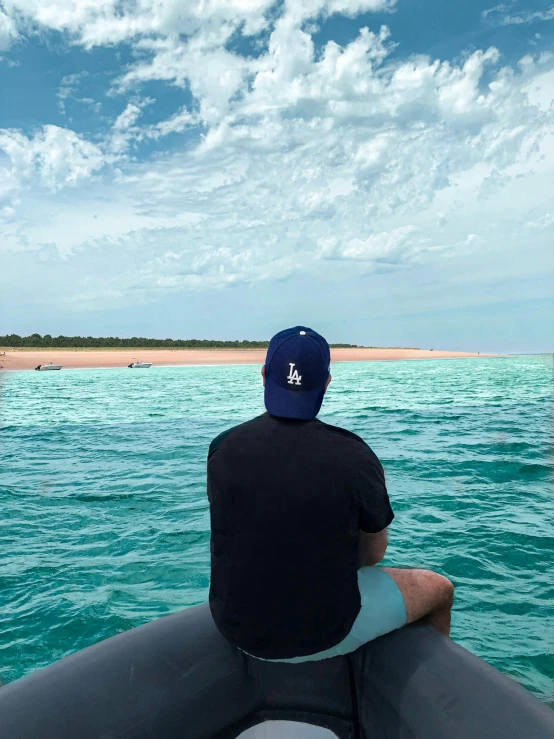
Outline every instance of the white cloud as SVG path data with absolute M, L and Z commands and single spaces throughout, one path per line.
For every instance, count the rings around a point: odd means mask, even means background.
M 80 97 L 76 95 L 78 88 L 89 76 L 89 72 L 83 71 L 83 72 L 67 75 L 62 78 L 57 95 L 58 99 L 58 107 L 63 116 L 67 114 L 67 104 L 69 100 L 86 106 L 92 108 L 95 113 L 100 113 L 102 107 L 102 103 L 89 97 Z
M 144 98 L 133 103 L 129 103 L 123 111 L 114 122 L 110 139 L 107 148 L 119 159 L 124 156 L 132 144 L 140 142 L 146 139 L 159 139 L 171 133 L 182 133 L 186 128 L 196 125 L 196 118 L 184 106 L 170 117 L 155 124 L 139 125 L 138 122 L 144 108 L 154 103 L 154 99 Z
M 506 4 L 503 3 L 484 10 L 481 14 L 484 19 L 488 18 L 489 16 L 493 16 L 497 14 L 506 12 L 510 7 Z
M 139 135 L 139 128 L 135 125 L 142 114 L 142 109 L 154 101 L 148 98 L 136 103 L 129 103 L 122 112 L 116 119 L 113 126 L 109 148 L 115 155 L 121 155 L 125 153 L 134 139 Z
M 142 36 L 161 36 L 192 35 L 202 28 L 230 26 L 234 29 L 241 28 L 243 33 L 250 35 L 258 33 L 267 23 L 266 14 L 278 0 L 186 0 L 142 0 L 124 5 L 118 0 L 3 0 L 8 13 L 16 13 L 41 27 L 69 33 L 74 40 L 87 48 L 130 41 Z
M 488 9 L 482 12 L 483 18 L 495 24 L 503 26 L 514 25 L 526 25 L 537 22 L 554 20 L 554 5 L 545 10 L 533 11 L 535 10 L 525 10 L 521 12 L 512 13 L 511 10 L 513 3 L 511 5 L 501 4 Z
M 299 2 L 292 0 L 286 0 L 284 17 L 295 25 L 310 19 L 316 19 L 321 16 L 328 17 L 334 14 L 340 14 L 351 18 L 366 12 L 392 11 L 396 5 L 396 0 L 303 0 Z
M 139 2 L 117 14 L 115 2 L 9 0 L 36 23 L 70 32 L 75 43 L 86 45 L 134 40 L 135 61 L 120 74 L 116 89 L 129 96 L 121 113 L 94 144 L 66 129 L 47 126 L 30 138 L 17 131 L 0 131 L 0 143 L 11 159 L 0 163 L 7 173 L 3 206 L 12 225 L 9 244 L 22 250 L 55 243 L 76 276 L 67 293 L 91 302 L 124 301 L 128 296 L 147 295 L 149 300 L 168 291 L 213 289 L 285 278 L 296 272 L 350 278 L 382 268 L 408 275 L 420 265 L 432 265 L 436 279 L 460 284 L 464 259 L 482 260 L 481 279 L 506 280 L 523 269 L 531 272 L 548 247 L 548 227 L 538 227 L 552 210 L 550 194 L 554 171 L 554 59 L 525 57 L 519 65 L 506 66 L 497 48 L 477 50 L 458 62 L 418 55 L 398 61 L 390 56 L 394 42 L 388 29 L 364 29 L 344 47 L 331 40 L 316 54 L 311 28 L 303 22 L 339 12 L 353 16 L 360 11 L 393 8 L 392 2 L 314 0 L 302 3 L 247 2 L 215 0 L 209 3 Z M 144 122 L 143 107 L 156 104 L 140 96 L 143 82 L 160 81 L 188 90 L 193 100 L 185 106 L 181 89 L 175 90 L 176 113 L 158 123 Z M 267 28 L 257 56 L 245 57 L 225 47 L 240 25 L 244 34 Z M 179 146 L 140 162 L 135 144 L 186 131 Z M 34 179 L 51 192 L 72 184 L 62 199 L 29 184 Z M 529 241 L 524 265 L 516 250 Z
M 281 5 L 279 0 L 189 0 L 143 0 L 123 5 L 117 0 L 3 0 L 8 13 L 15 14 L 44 28 L 69 33 L 75 42 L 88 48 L 134 40 L 144 37 L 162 37 L 193 36 L 199 32 L 210 39 L 212 45 L 222 33 L 228 35 L 237 30 L 248 36 L 255 35 L 267 27 L 269 14 Z M 364 12 L 393 10 L 397 0 L 305 0 L 301 2 L 286 0 L 284 14 L 296 23 L 340 13 L 352 17 Z
M 18 197 L 19 187 L 19 182 L 11 168 L 0 166 L 0 223 L 7 221 L 12 219 L 16 212 L 15 208 L 20 202 Z
M 148 137 L 156 139 L 172 133 L 181 133 L 189 127 L 196 125 L 196 118 L 184 106 L 172 116 L 167 119 L 162 121 L 147 128 L 145 132 Z
M 346 242 L 341 242 L 335 237 L 331 239 L 320 239 L 319 244 L 321 248 L 319 256 L 325 259 L 343 259 L 359 261 L 371 261 L 395 264 L 405 261 L 411 258 L 421 250 L 421 235 L 417 238 L 418 229 L 411 225 L 396 228 L 389 232 L 374 233 L 364 239 L 358 238 L 351 239 Z
M 554 68 L 548 68 L 543 72 L 538 71 L 530 76 L 528 82 L 524 88 L 524 91 L 530 103 L 543 113 L 546 113 L 551 110 L 554 104 L 554 99 L 553 95 L 554 87 Z M 533 66 L 530 70 L 533 71 Z
M 4 51 L 9 48 L 18 35 L 15 23 L 12 18 L 3 11 L 0 5 L 0 51 Z
M 554 228 L 554 214 L 552 211 L 551 213 L 547 213 L 540 217 L 536 220 L 531 220 L 525 224 L 528 228 L 540 230 L 548 230 Z
M 55 191 L 65 186 L 77 186 L 81 181 L 89 179 L 94 172 L 100 170 L 105 162 L 102 152 L 98 147 L 81 137 L 71 130 L 51 125 L 45 125 L 30 138 L 15 130 L 0 129 L 0 148 L 9 158 L 11 163 L 10 176 L 23 182 L 37 176 L 41 184 L 48 189 Z
M 127 130 L 136 123 L 141 114 L 143 105 L 138 105 L 134 103 L 129 103 L 121 114 L 117 118 L 114 124 L 114 129 L 119 130 Z
M 146 41 L 137 44 L 137 50 L 154 54 L 150 60 L 137 63 L 119 80 L 119 88 L 124 91 L 132 86 L 153 80 L 162 80 L 183 87 L 188 84 L 194 97 L 198 100 L 202 117 L 209 124 L 219 121 L 227 112 L 229 100 L 243 87 L 248 66 L 248 61 L 222 48 L 212 46 L 206 47 L 204 38 L 195 38 L 187 42 L 174 38 Z M 222 39 L 218 34 L 217 43 L 224 43 L 232 30 L 228 28 Z

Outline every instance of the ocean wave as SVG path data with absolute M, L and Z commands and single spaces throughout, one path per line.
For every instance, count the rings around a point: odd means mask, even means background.
M 0 626 L 3 679 L 11 680 L 83 647 L 154 618 L 206 600 L 209 584 L 209 511 L 205 488 L 206 457 L 210 440 L 221 431 L 264 411 L 256 367 L 166 368 L 163 373 L 141 375 L 140 385 L 121 370 L 61 374 L 47 386 L 31 373 L 13 373 L 3 384 L 0 483 L 3 617 Z M 360 434 L 383 461 L 394 514 L 386 565 L 428 567 L 449 576 L 456 586 L 452 638 L 521 682 L 546 701 L 553 696 L 548 625 L 554 617 L 554 589 L 552 585 L 552 508 L 551 369 L 540 357 L 472 362 L 341 364 L 333 368 L 333 380 L 320 417 Z

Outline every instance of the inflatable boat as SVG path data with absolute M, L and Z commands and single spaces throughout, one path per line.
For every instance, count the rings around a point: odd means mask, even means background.
M 422 624 L 413 624 L 368 644 L 351 655 L 310 663 L 294 664 L 272 663 L 250 658 L 230 644 L 217 632 L 207 604 L 169 615 L 96 644 L 0 688 L 0 734 L 3 739 L 263 739 L 286 737 L 292 739 L 515 739 L 552 739 L 554 735 L 554 712 L 519 685 L 455 643 Z

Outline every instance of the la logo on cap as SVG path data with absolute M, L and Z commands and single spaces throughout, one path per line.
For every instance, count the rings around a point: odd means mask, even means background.
M 294 369 L 295 363 L 289 363 L 290 369 L 289 375 L 287 376 L 288 384 L 292 384 L 301 385 L 302 376 L 298 375 L 298 370 Z

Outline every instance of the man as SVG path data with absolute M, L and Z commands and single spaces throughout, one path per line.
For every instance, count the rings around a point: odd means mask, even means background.
M 453 587 L 448 579 L 431 571 L 377 567 L 387 548 L 387 528 L 394 517 L 387 493 L 383 469 L 376 455 L 358 435 L 315 419 L 330 381 L 330 349 L 325 339 L 310 328 L 299 326 L 282 331 L 271 339 L 262 373 L 267 413 L 220 434 L 210 445 L 208 460 L 208 491 L 211 519 L 211 565 L 210 608 L 219 631 L 243 651 L 259 659 L 293 662 L 317 660 L 352 652 L 366 642 L 421 618 L 445 635 L 449 634 Z

